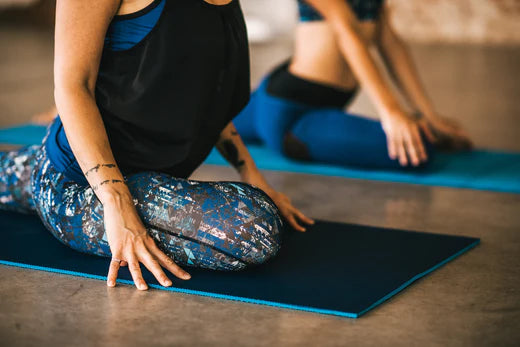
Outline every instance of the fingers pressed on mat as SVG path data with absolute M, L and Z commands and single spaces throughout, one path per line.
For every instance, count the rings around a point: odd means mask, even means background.
M 311 224 L 311 225 L 315 223 L 314 220 L 304 215 L 300 210 L 296 209 L 295 208 L 295 213 L 301 221 L 302 221 L 307 224 Z
M 407 147 L 407 151 L 409 155 L 411 164 L 416 167 L 420 163 L 418 151 L 416 147 L 417 147 L 417 145 L 413 138 L 411 134 L 407 133 L 405 136 L 406 145 Z
M 397 146 L 398 154 L 399 161 L 400 165 L 405 166 L 408 164 L 407 152 L 406 152 L 404 140 L 402 139 L 400 139 Z
M 428 158 L 427 154 L 422 138 L 421 139 L 419 128 L 415 128 L 413 133 L 413 137 L 414 143 L 415 143 L 418 150 L 419 159 L 421 162 L 425 162 Z
M 165 254 L 157 247 L 156 247 L 151 250 L 156 257 L 159 264 L 165 268 L 177 277 L 184 280 L 189 280 L 192 276 L 180 267 L 169 257 Z
M 436 136 L 433 133 L 429 126 L 425 123 L 421 123 L 421 129 L 428 140 L 429 141 L 432 143 L 436 143 L 438 140 Z
M 128 263 L 130 272 L 132 276 L 134 282 L 136 286 L 139 290 L 146 290 L 149 288 L 148 287 L 142 276 L 142 273 L 139 264 L 138 260 L 134 257 L 130 257 L 132 258 L 128 258 Z
M 154 276 L 160 284 L 166 287 L 171 286 L 172 284 L 171 280 L 168 278 L 157 261 L 158 260 L 154 259 L 152 255 L 148 253 L 148 254 L 144 255 L 141 260 L 142 262 L 146 267 Z
M 387 137 L 387 144 L 388 152 L 390 159 L 395 160 L 397 157 L 397 152 L 395 144 L 393 139 Z
M 120 266 L 120 261 L 112 260 L 111 261 L 109 267 L 109 271 L 107 277 L 107 284 L 109 287 L 113 287 L 116 285 L 117 277 Z
M 291 226 L 296 230 L 301 232 L 305 232 L 306 230 L 303 226 L 299 225 L 299 224 L 296 220 L 294 216 L 295 215 L 291 215 L 288 217 L 287 218 Z

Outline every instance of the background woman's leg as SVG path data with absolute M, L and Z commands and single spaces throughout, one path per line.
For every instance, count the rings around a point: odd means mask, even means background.
M 285 154 L 296 159 L 303 159 L 339 165 L 355 166 L 369 168 L 392 169 L 403 169 L 396 160 L 391 160 L 388 155 L 386 136 L 379 121 L 369 119 L 346 113 L 338 109 L 322 109 L 306 113 L 295 122 L 288 135 L 285 146 Z M 426 148 L 430 159 L 432 153 L 432 146 L 427 144 Z
M 251 95 L 251 98 L 248 104 L 233 120 L 234 125 L 241 137 L 244 142 L 250 143 L 259 141 L 260 139 L 257 132 L 255 123 L 256 121 L 257 105 L 259 96 L 256 92 Z
M 281 221 L 276 207 L 264 193 L 248 185 L 237 183 L 197 182 L 174 178 L 169 175 L 146 172 L 129 176 L 127 182 L 134 198 L 137 209 L 147 229 L 162 250 L 180 264 L 220 270 L 237 270 L 253 264 L 262 263 L 276 254 L 280 247 Z M 90 187 L 81 186 L 67 179 L 50 164 L 43 149 L 32 180 L 34 199 L 40 216 L 48 228 L 60 241 L 79 251 L 102 256 L 110 256 L 110 250 L 103 226 L 103 208 Z

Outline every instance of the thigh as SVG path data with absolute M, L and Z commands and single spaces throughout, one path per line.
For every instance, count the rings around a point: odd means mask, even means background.
M 346 113 L 341 110 L 333 109 L 323 109 L 306 113 L 294 124 L 290 131 L 291 149 L 295 154 L 305 152 L 310 160 L 335 164 L 355 166 L 367 168 L 390 169 L 404 169 L 397 161 L 389 158 L 388 153 L 386 137 L 380 122 L 360 116 Z M 427 143 L 427 150 L 430 157 L 432 149 Z M 295 147 L 300 151 L 294 151 Z M 292 153 L 286 153 L 289 157 Z
M 256 110 L 257 105 L 258 101 L 257 94 L 253 93 L 249 102 L 247 106 L 233 119 L 233 123 L 237 131 L 240 135 L 243 141 L 247 143 L 258 141 L 259 139 L 255 124 Z
M 285 135 L 297 120 L 306 112 L 313 109 L 312 107 L 275 96 L 269 94 L 266 89 L 267 80 L 263 82 L 255 93 L 255 101 L 256 105 L 255 112 L 255 127 L 259 137 L 269 148 L 278 152 L 283 152 L 283 140 Z
M 52 165 L 47 156 L 46 147 L 42 146 L 41 152 L 37 158 L 35 168 L 31 178 L 31 188 L 36 210 L 48 230 L 60 241 L 66 245 L 78 251 L 99 256 L 111 256 L 110 249 L 105 233 L 103 218 L 103 207 L 89 186 L 80 185 L 67 178 Z
M 180 264 L 220 270 L 234 270 L 241 269 L 249 265 L 262 263 L 276 254 L 280 247 L 280 233 L 282 225 L 276 205 L 261 191 L 246 184 L 227 182 L 199 182 L 175 178 L 169 175 L 152 172 L 145 172 L 128 176 L 127 183 L 133 197 L 136 208 L 150 234 L 165 253 Z M 90 187 L 76 184 L 57 172 L 45 157 L 44 150 L 32 180 L 33 192 L 38 213 L 51 233 L 65 244 L 81 252 L 103 256 L 111 256 L 103 222 L 103 207 Z
M 136 206 L 146 226 L 161 248 L 169 255 L 184 264 L 216 269 L 239 269 L 250 265 L 263 263 L 276 254 L 280 247 L 282 224 L 278 209 L 268 196 L 260 190 L 249 185 L 237 182 L 202 182 L 175 178 L 166 174 L 145 172 L 129 176 L 127 183 L 136 201 Z

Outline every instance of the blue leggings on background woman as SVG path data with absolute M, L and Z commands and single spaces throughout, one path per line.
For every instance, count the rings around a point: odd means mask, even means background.
M 388 154 L 386 137 L 380 122 L 344 112 L 343 110 L 355 96 L 357 90 L 345 91 L 300 78 L 288 72 L 288 63 L 284 63 L 266 77 L 252 96 L 250 103 L 233 122 L 244 141 L 255 142 L 261 141 L 271 149 L 294 159 L 367 168 L 412 170 L 417 168 L 399 166 L 399 161 L 390 159 Z M 431 161 L 433 147 L 425 140 L 426 150 Z
M 134 203 L 148 231 L 162 251 L 180 264 L 218 270 L 240 270 L 250 265 L 259 264 L 274 256 L 279 249 L 282 224 L 277 207 L 264 192 L 247 184 L 235 182 L 201 182 L 176 178 L 166 174 L 154 172 L 142 172 L 126 176 L 126 182 L 134 198 Z M 103 218 L 103 207 L 90 186 L 76 183 L 57 171 L 48 158 L 45 145 L 35 145 L 8 152 L 0 152 L 0 208 L 31 213 L 37 212 L 47 228 L 58 240 L 77 251 L 102 256 L 111 257 L 110 248 L 105 234 Z

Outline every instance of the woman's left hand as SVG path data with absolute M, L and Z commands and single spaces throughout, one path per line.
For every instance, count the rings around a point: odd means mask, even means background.
M 441 147 L 447 147 L 447 149 L 458 150 L 467 150 L 472 148 L 473 146 L 472 142 L 468 135 L 459 124 L 452 120 L 441 116 L 435 115 L 436 116 L 426 117 L 421 120 L 421 127 L 430 142 L 437 144 Z
M 314 224 L 314 220 L 306 216 L 298 209 L 292 205 L 290 198 L 286 195 L 282 193 L 276 191 L 272 189 L 264 190 L 271 198 L 274 201 L 283 217 L 284 217 L 295 230 L 302 232 L 306 231 L 304 224 L 310 225 Z
M 251 184 L 263 190 L 274 202 L 278 208 L 281 214 L 289 223 L 293 229 L 302 232 L 306 231 L 305 224 L 310 225 L 314 224 L 314 220 L 306 216 L 298 209 L 292 205 L 290 198 L 286 195 L 273 189 L 267 182 L 261 173 L 257 170 L 252 170 L 249 174 L 242 177 L 243 181 L 249 184 Z

